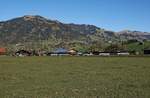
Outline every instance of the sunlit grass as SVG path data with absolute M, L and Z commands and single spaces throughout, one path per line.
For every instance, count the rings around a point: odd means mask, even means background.
M 0 98 L 50 98 L 56 97 L 60 98 L 65 97 L 63 98 L 78 97 L 85 98 L 85 96 L 90 97 L 111 98 L 150 98 L 150 58 L 148 57 L 90 57 L 27 57 L 21 58 L 17 57 L 0 57 Z

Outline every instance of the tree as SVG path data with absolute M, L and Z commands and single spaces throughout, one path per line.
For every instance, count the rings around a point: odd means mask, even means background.
M 93 42 L 91 46 L 89 48 L 90 51 L 102 51 L 103 49 L 102 43 L 97 41 L 96 41 L 94 42 Z
M 105 48 L 105 51 L 110 52 L 114 52 L 127 50 L 121 45 L 115 44 L 111 44 L 111 45 Z

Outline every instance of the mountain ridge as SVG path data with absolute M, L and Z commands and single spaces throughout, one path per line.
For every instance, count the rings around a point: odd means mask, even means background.
M 39 15 L 24 15 L 26 16 L 11 19 L 6 21 L 1 21 L 0 24 L 0 44 L 8 45 L 21 43 L 23 44 L 28 43 L 33 43 L 42 41 L 43 42 L 48 42 L 48 44 L 54 44 L 54 46 L 56 46 L 62 43 L 64 43 L 60 46 L 65 46 L 65 44 L 69 45 L 71 43 L 78 42 L 91 45 L 93 42 L 108 43 L 109 41 L 116 42 L 116 43 L 122 40 L 126 41 L 127 40 L 133 39 L 140 40 L 150 40 L 150 33 L 138 31 L 129 31 L 131 30 L 116 32 L 112 31 L 108 31 L 99 27 L 93 25 L 85 24 L 64 23 L 62 23 L 57 20 L 53 20 L 45 18 Z

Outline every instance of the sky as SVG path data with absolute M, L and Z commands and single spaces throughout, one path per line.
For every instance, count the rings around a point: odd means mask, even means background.
M 20 17 L 26 15 L 39 15 L 45 17 L 49 19 L 56 20 L 66 23 L 87 24 L 95 25 L 101 28 L 114 31 L 129 30 L 135 30 L 139 31 L 150 32 L 150 0 L 0 0 L 0 21 L 3 21 L 18 17 Z

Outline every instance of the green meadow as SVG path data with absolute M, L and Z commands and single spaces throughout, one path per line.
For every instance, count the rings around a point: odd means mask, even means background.
M 150 98 L 150 57 L 0 57 L 0 98 Z

